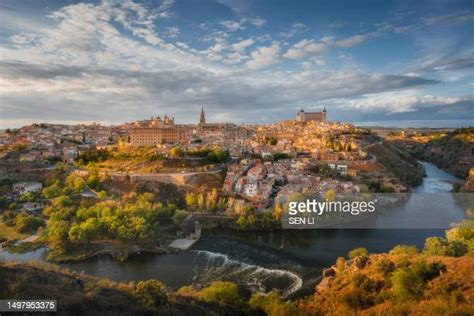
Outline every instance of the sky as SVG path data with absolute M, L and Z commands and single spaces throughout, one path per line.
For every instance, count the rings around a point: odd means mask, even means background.
M 92 122 L 115 124 L 167 114 L 175 117 L 176 123 L 197 123 L 202 106 L 209 122 L 266 123 L 293 118 L 301 106 L 307 111 L 317 111 L 326 106 L 329 119 L 336 121 L 463 120 L 474 120 L 474 1 L 367 1 L 202 0 L 118 1 L 1 0 L 0 5 L 0 128 L 17 127 L 35 122 L 76 124 Z

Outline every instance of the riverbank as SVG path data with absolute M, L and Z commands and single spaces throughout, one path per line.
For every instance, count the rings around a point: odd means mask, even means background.
M 460 178 L 465 179 L 467 178 L 470 168 L 474 166 L 474 128 L 462 128 L 451 131 L 437 131 L 422 133 L 407 133 L 404 131 L 399 131 L 391 135 L 386 135 L 387 141 L 407 152 L 414 157 L 434 164 L 438 167 Z
M 115 260 L 122 262 L 126 260 L 131 256 L 143 253 L 157 254 L 158 255 L 171 253 L 173 251 L 168 248 L 156 246 L 152 246 L 132 245 L 120 243 L 115 241 L 110 240 L 106 241 L 94 242 L 83 247 L 78 247 L 73 250 L 66 251 L 49 250 L 47 246 L 43 244 L 38 244 L 33 248 L 28 251 L 32 251 L 42 247 L 46 249 L 47 256 L 46 260 L 53 263 L 58 263 L 79 262 L 89 260 L 101 256 L 109 256 Z M 12 253 L 25 253 L 25 251 L 17 250 L 13 249 Z
M 158 279 L 172 288 L 178 288 L 184 285 L 195 283 L 205 284 L 215 280 L 228 280 L 238 283 L 241 287 L 270 290 L 276 288 L 286 291 L 294 285 L 291 274 L 299 276 L 303 281 L 304 290 L 297 292 L 307 294 L 313 289 L 321 270 L 333 264 L 338 257 L 357 247 L 365 247 L 372 253 L 386 252 L 398 244 L 412 244 L 421 249 L 426 238 L 433 236 L 444 236 L 445 229 L 378 229 L 376 225 L 374 229 L 327 229 L 294 231 L 290 230 L 245 231 L 235 229 L 207 228 L 198 242 L 188 251 L 170 252 L 157 255 L 152 253 L 142 252 L 138 255 L 130 255 L 126 261 L 118 261 L 109 255 L 97 255 L 81 261 L 60 263 L 61 267 L 67 268 L 71 271 L 83 272 L 100 277 L 104 277 L 123 282 Z M 452 188 L 451 181 L 454 177 L 430 164 L 426 164 L 427 176 L 421 186 L 415 188 L 414 193 L 431 193 L 437 195 L 444 192 L 448 198 Z M 0 253 L 0 260 L 15 261 L 46 260 L 47 254 L 45 249 L 38 249 L 29 253 L 18 255 L 6 252 Z M 447 217 L 439 217 L 447 226 L 456 221 L 455 214 L 464 214 L 463 210 L 451 200 L 443 199 L 441 207 L 446 205 Z M 414 218 L 410 209 L 402 209 L 393 214 L 395 219 L 405 218 L 409 222 L 424 221 L 431 218 L 430 213 Z

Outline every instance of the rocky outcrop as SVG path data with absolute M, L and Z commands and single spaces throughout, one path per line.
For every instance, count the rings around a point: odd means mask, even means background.
M 439 139 L 432 140 L 423 145 L 418 147 L 414 154 L 419 158 L 433 163 L 439 167 L 459 177 L 464 178 L 468 176 L 469 171 L 474 165 L 474 142 L 470 141 L 471 138 L 474 132 L 461 132 L 461 130 L 456 130 Z
M 459 192 L 464 193 L 474 193 L 474 167 L 471 167 L 471 168 L 469 172 L 468 177 L 466 181 L 462 187 L 460 188 Z
M 388 171 L 392 173 L 404 183 L 413 186 L 415 186 L 421 183 L 424 175 L 424 170 L 422 166 L 418 161 L 402 150 L 398 148 L 389 142 L 380 140 L 366 147 L 368 153 L 376 157 L 377 161 L 383 165 Z

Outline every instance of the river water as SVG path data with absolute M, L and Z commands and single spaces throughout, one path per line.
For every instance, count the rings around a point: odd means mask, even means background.
M 120 281 L 135 281 L 155 278 L 165 283 L 171 288 L 176 288 L 193 283 L 205 283 L 215 280 L 228 280 L 238 283 L 243 289 L 265 291 L 278 290 L 284 295 L 302 295 L 311 292 L 321 273 L 322 269 L 333 264 L 338 256 L 345 256 L 352 248 L 365 247 L 371 252 L 386 252 L 398 244 L 410 244 L 422 248 L 425 238 L 432 236 L 444 236 L 444 229 L 385 229 L 332 229 L 310 230 L 286 230 L 271 232 L 244 232 L 229 230 L 216 230 L 206 231 L 201 238 L 193 247 L 191 251 L 165 255 L 143 254 L 133 256 L 124 262 L 118 262 L 108 256 L 101 256 L 83 262 L 60 264 L 70 270 Z M 452 183 L 458 179 L 431 164 L 424 163 L 427 175 L 422 184 L 414 189 L 415 193 L 447 194 L 452 188 Z M 24 261 L 33 260 L 44 260 L 47 250 L 43 248 L 24 254 L 11 254 L 7 252 L 0 252 L 0 259 Z M 446 216 L 440 218 L 446 226 L 463 218 L 463 208 L 456 205 L 452 200 L 447 200 Z M 421 201 L 409 202 L 397 215 L 405 221 L 414 221 L 410 216 L 410 208 Z

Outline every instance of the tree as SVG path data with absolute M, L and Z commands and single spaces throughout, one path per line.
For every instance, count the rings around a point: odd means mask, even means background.
M 16 218 L 16 222 L 15 227 L 16 231 L 20 232 L 21 233 L 29 233 L 36 232 L 36 231 L 39 227 L 43 225 L 43 221 L 40 218 L 32 216 L 28 216 L 23 214 L 19 214 Z
M 152 308 L 157 308 L 167 303 L 167 295 L 165 287 L 162 283 L 157 280 L 151 279 L 153 280 L 142 281 L 138 282 L 135 289 L 135 293 L 139 300 L 144 306 Z
M 73 224 L 70 229 L 68 233 L 68 237 L 71 242 L 79 244 L 84 244 L 89 242 L 89 238 L 88 238 L 86 230 L 83 229 L 80 225 L 74 224 Z
M 440 237 L 430 237 L 425 240 L 424 249 L 424 253 L 435 256 L 449 256 L 450 254 L 449 242 L 445 239 Z
M 212 191 L 208 192 L 206 196 L 206 201 L 207 211 L 209 211 L 213 213 L 215 213 L 217 209 L 217 201 L 218 197 L 217 190 L 216 188 L 213 188 Z
M 59 181 L 56 181 L 55 183 L 50 186 L 47 187 L 42 190 L 42 196 L 47 199 L 53 198 L 61 195 L 62 194 L 62 190 L 59 184 Z
M 280 221 L 282 217 L 283 213 L 283 208 L 281 204 L 277 202 L 275 205 L 272 215 L 273 219 L 276 221 Z
M 217 163 L 221 163 L 227 161 L 227 160 L 230 156 L 229 152 L 227 150 L 223 150 L 221 147 L 217 147 L 212 150 L 212 151 L 208 153 L 207 157 L 209 161 Z
M 183 156 L 183 152 L 181 148 L 179 146 L 175 146 L 175 147 L 170 148 L 168 152 L 169 156 L 174 157 L 179 157 Z
M 197 198 L 196 194 L 192 193 L 187 193 L 185 197 L 186 203 L 187 208 L 192 210 L 193 211 L 196 209 L 197 205 Z
M 69 246 L 69 238 L 68 234 L 70 225 L 68 221 L 57 221 L 51 222 L 51 219 L 48 223 L 47 232 L 47 236 L 49 243 L 50 247 L 55 250 L 63 250 Z
M 326 200 L 331 201 L 334 201 L 336 197 L 336 191 L 332 189 L 327 190 L 324 194 L 325 201 Z
M 189 214 L 185 211 L 181 210 L 176 210 L 172 218 L 173 223 L 177 226 L 180 226 L 184 221 L 188 215 Z
M 73 173 L 69 174 L 71 175 L 68 175 L 65 181 L 66 186 L 73 192 L 76 193 L 80 192 L 84 189 L 85 185 L 85 182 L 83 178 Z
M 203 212 L 203 211 L 205 207 L 205 200 L 204 195 L 200 193 L 197 197 L 197 206 L 200 211 Z

